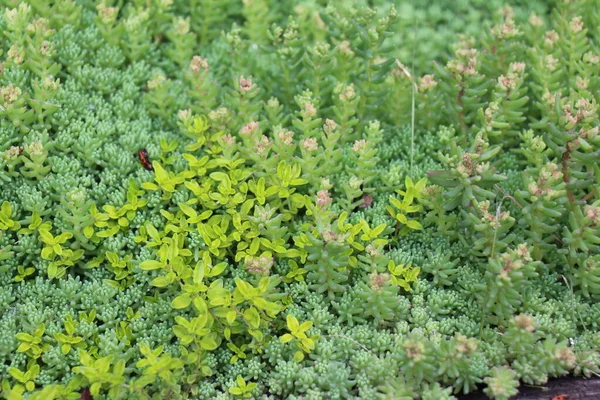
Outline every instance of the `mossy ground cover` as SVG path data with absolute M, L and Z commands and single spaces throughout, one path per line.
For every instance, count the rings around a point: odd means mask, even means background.
M 492 399 L 510 399 L 522 384 L 541 385 L 551 378 L 571 374 L 592 378 L 600 373 L 600 190 L 598 97 L 600 92 L 600 8 L 595 0 L 502 3 L 498 2 L 345 2 L 242 0 L 26 1 L 2 0 L 0 12 L 0 396 L 7 399 L 218 399 L 243 398 L 338 399 L 447 399 L 482 388 Z

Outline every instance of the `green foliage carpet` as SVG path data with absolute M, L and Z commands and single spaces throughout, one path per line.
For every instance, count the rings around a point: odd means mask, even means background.
M 0 398 L 11 400 L 108 399 L 408 399 L 443 400 L 481 389 L 492 399 L 510 399 L 521 385 L 544 385 L 550 378 L 571 374 L 588 378 L 600 375 L 600 146 L 598 102 L 600 95 L 600 5 L 597 0 L 504 1 L 134 0 L 0 0 Z

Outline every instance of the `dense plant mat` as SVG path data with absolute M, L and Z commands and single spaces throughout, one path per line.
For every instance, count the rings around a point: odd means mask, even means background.
M 445 2 L 416 6 L 379 1 L 375 9 L 362 4 L 255 0 L 1 1 L 0 18 L 0 396 L 7 399 L 218 399 L 243 398 L 334 399 L 447 399 L 479 389 L 496 400 L 515 396 L 520 384 L 542 385 L 550 378 L 570 374 L 589 378 L 600 374 L 600 190 L 598 103 L 600 84 L 600 9 L 596 1 L 526 2 L 494 11 L 495 2 L 458 2 L 438 20 L 432 17 Z M 452 22 L 468 13 L 468 37 Z

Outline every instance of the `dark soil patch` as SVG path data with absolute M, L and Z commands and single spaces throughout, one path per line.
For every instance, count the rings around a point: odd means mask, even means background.
M 600 400 L 600 378 L 585 379 L 580 377 L 565 377 L 551 380 L 542 387 L 535 387 L 524 385 L 519 388 L 519 394 L 510 400 Z M 459 400 L 479 400 L 490 399 L 480 391 L 468 395 L 458 396 Z

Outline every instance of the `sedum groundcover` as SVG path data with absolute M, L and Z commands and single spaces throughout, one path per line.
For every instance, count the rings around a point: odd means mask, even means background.
M 600 374 L 600 146 L 598 103 L 600 84 L 600 8 L 597 0 L 534 2 L 465 1 L 385 2 L 238 0 L 135 0 L 129 1 L 1 0 L 0 13 L 0 397 L 11 400 L 104 399 L 455 399 L 455 395 L 481 389 L 493 399 L 509 399 L 521 384 L 542 385 L 550 378 L 568 374 L 590 377 Z

